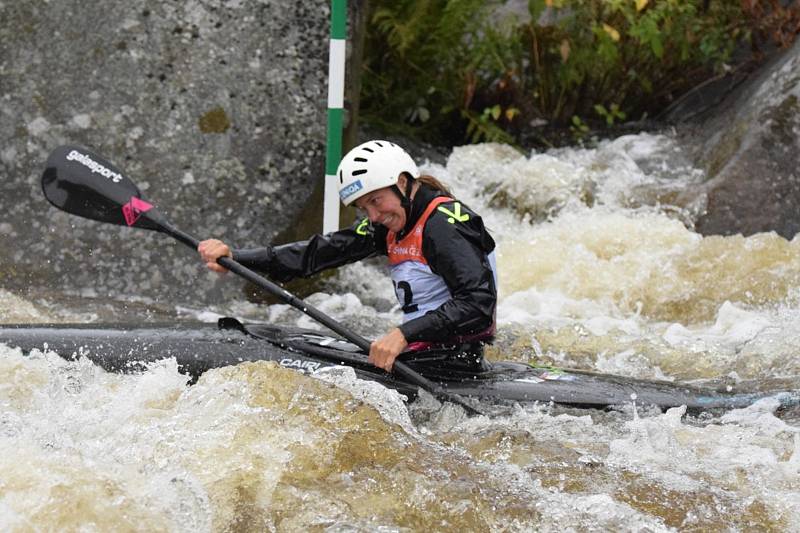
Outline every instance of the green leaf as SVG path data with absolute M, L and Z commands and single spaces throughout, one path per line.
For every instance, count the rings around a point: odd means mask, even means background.
M 536 25 L 539 19 L 547 6 L 547 2 L 544 0 L 529 0 L 528 5 L 529 12 L 531 17 L 532 24 Z
M 430 118 L 430 113 L 428 109 L 424 107 L 419 107 L 418 110 L 419 119 L 422 123 L 427 122 Z

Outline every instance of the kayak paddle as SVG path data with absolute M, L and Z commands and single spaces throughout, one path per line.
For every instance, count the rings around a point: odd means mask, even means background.
M 104 158 L 84 148 L 72 145 L 64 145 L 55 149 L 48 158 L 42 178 L 43 192 L 48 201 L 56 207 L 71 214 L 102 222 L 156 231 L 166 234 L 196 250 L 200 241 L 171 225 L 155 206 L 143 199 L 139 188 L 116 167 Z M 369 353 L 370 342 L 276 284 L 228 257 L 220 257 L 219 264 L 309 316 L 357 346 L 365 353 Z M 472 413 L 482 414 L 459 396 L 447 392 L 443 387 L 430 381 L 400 361 L 394 361 L 394 372 L 410 382 L 436 396 L 460 405 Z

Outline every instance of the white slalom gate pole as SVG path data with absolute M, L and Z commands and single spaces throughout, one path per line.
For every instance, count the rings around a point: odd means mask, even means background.
M 336 171 L 342 156 L 342 134 L 345 70 L 347 5 L 346 0 L 332 0 L 331 7 L 331 30 L 330 35 L 328 91 L 327 134 L 324 199 L 323 204 L 323 233 L 328 233 L 339 229 L 339 215 L 340 207 L 338 192 L 338 177 Z

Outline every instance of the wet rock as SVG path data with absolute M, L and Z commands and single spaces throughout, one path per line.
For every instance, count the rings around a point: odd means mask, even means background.
M 710 178 L 696 194 L 706 194 L 708 201 L 706 213 L 697 220 L 696 228 L 700 233 L 730 235 L 740 233 L 747 235 L 762 232 L 774 231 L 786 238 L 791 238 L 800 231 L 800 168 L 797 155 L 800 151 L 800 40 L 767 66 L 689 128 L 685 139 L 699 164 L 703 166 Z
M 0 286 L 14 289 L 47 286 L 70 290 L 92 287 L 101 292 L 206 301 L 234 292 L 230 279 L 220 281 L 204 272 L 192 251 L 164 236 L 82 220 L 57 212 L 42 197 L 39 181 L 48 153 L 59 144 L 72 143 L 89 147 L 121 167 L 175 225 L 200 238 L 216 235 L 242 247 L 268 242 L 292 221 L 324 173 L 329 23 L 329 2 L 315 0 L 310 2 L 248 0 L 167 2 L 151 0 L 100 0 L 96 2 L 30 0 L 25 2 L 0 2 L 0 205 L 4 214 L 0 235 Z

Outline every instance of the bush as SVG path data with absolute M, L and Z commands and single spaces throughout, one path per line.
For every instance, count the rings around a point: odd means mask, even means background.
M 592 127 L 610 127 L 630 119 L 656 115 L 682 94 L 701 83 L 730 69 L 731 54 L 742 41 L 755 44 L 754 36 L 772 35 L 785 46 L 799 29 L 800 8 L 781 8 L 771 0 L 728 1 L 724 0 L 529 0 L 527 20 L 498 20 L 497 7 L 505 2 L 470 0 L 373 0 L 374 8 L 367 31 L 362 98 L 362 112 L 366 121 L 388 130 L 443 144 L 485 141 L 513 142 L 537 124 L 572 130 L 574 136 L 584 135 Z

